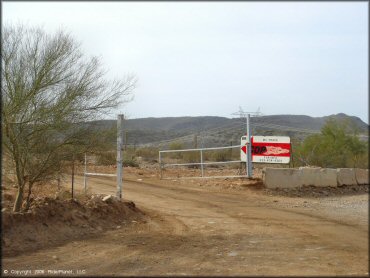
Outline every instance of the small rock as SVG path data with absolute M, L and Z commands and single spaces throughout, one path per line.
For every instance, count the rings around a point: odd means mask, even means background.
M 229 253 L 228 252 L 228 256 L 236 256 L 239 254 L 237 252 L 233 251 Z
M 142 181 L 142 179 L 137 179 L 137 181 Z
M 113 196 L 112 195 L 108 195 L 106 196 L 101 200 L 108 203 L 111 202 L 112 202 L 113 198 Z
M 122 227 L 118 225 L 116 228 L 119 229 Z
M 55 255 L 54 255 L 51 257 L 55 260 L 57 260 L 59 258 Z

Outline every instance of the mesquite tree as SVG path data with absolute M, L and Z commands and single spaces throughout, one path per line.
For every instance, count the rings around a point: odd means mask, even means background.
M 13 210 L 19 211 L 22 204 L 25 189 L 28 185 L 29 196 L 33 186 L 36 182 L 45 181 L 52 177 L 59 171 L 61 162 L 78 146 L 85 145 L 89 137 L 89 131 L 86 121 L 94 120 L 121 104 L 131 100 L 136 81 L 134 77 L 127 75 L 123 79 L 113 80 L 107 80 L 99 59 L 95 57 L 85 57 L 81 51 L 81 47 L 70 34 L 60 31 L 53 34 L 47 34 L 42 28 L 27 28 L 23 26 L 12 26 L 8 25 L 3 27 L 1 42 L 2 54 L 2 70 L 1 74 L 2 82 L 2 142 L 4 155 L 8 156 L 14 167 L 18 190 Z

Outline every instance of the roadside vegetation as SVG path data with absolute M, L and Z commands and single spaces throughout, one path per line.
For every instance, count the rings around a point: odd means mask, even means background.
M 79 154 L 99 147 L 102 137 L 102 133 L 91 130 L 86 122 L 98 119 L 110 112 L 121 104 L 131 100 L 136 81 L 132 75 L 109 81 L 98 57 L 88 57 L 84 54 L 80 44 L 69 34 L 64 31 L 59 31 L 53 34 L 46 33 L 42 28 L 32 27 L 4 25 L 2 35 L 1 48 L 2 70 L 1 74 L 2 82 L 2 137 L 3 159 L 9 167 L 15 174 L 15 180 L 18 190 L 13 210 L 19 212 L 24 200 L 28 208 L 33 185 L 43 183 L 57 178 L 62 169 L 63 161 L 72 161 Z
M 333 168 L 338 168 L 355 167 L 367 169 L 369 165 L 368 160 L 369 146 L 367 141 L 361 141 L 358 136 L 358 131 L 349 122 L 330 119 L 322 128 L 320 134 L 308 136 L 303 142 L 293 145 L 294 162 L 296 166 L 308 166 L 306 165 Z

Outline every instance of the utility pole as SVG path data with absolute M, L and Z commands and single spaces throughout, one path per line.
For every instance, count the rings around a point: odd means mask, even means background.
M 123 124 L 124 116 L 121 114 L 119 114 L 117 120 L 117 194 L 117 198 L 121 199 L 122 197 L 122 192 L 123 172 L 123 159 L 122 155 L 123 141 Z
M 242 107 L 239 107 L 239 111 L 237 112 L 232 113 L 232 115 L 239 115 L 241 119 L 245 118 L 246 122 L 246 126 L 247 146 L 247 152 L 246 169 L 246 173 L 248 178 L 250 178 L 253 176 L 252 163 L 252 152 L 251 139 L 252 135 L 250 125 L 250 120 L 251 114 L 257 116 L 259 116 L 263 115 L 260 111 L 260 107 L 257 108 L 259 109 L 255 112 L 247 112 L 243 111 Z

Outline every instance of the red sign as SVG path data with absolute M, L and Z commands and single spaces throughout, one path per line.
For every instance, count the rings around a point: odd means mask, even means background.
M 290 159 L 290 152 L 291 146 L 289 137 L 271 136 L 252 136 L 251 140 L 252 146 L 252 162 L 269 163 L 289 163 Z

